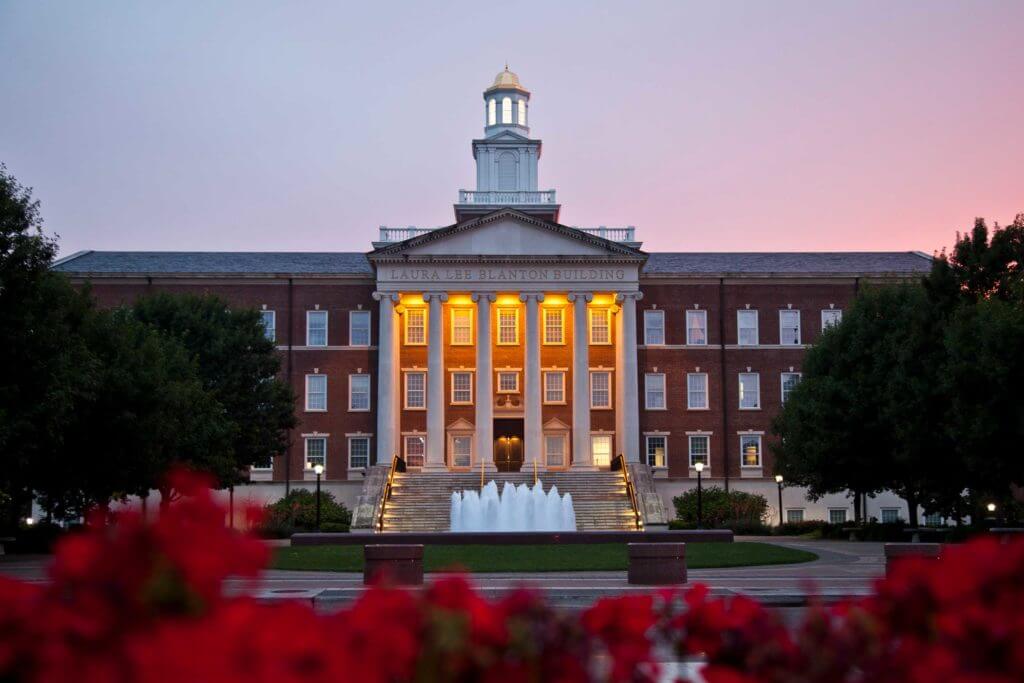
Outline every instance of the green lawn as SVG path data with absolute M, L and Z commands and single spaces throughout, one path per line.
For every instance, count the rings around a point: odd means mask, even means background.
M 458 567 L 475 572 L 524 572 L 625 570 L 627 566 L 627 549 L 625 544 L 580 544 L 576 545 L 426 545 L 424 561 L 426 572 L 441 571 Z M 799 563 L 818 559 L 814 553 L 758 542 L 737 542 L 733 543 L 687 543 L 687 564 L 690 569 Z M 272 568 L 288 570 L 307 570 L 360 572 L 363 567 L 363 546 L 300 546 L 277 548 L 273 557 Z

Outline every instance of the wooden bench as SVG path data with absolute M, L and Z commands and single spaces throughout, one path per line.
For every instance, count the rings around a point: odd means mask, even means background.
M 914 543 L 885 543 L 884 550 L 886 565 L 886 576 L 890 574 L 895 563 L 902 558 L 909 557 L 921 557 L 932 560 L 938 560 L 941 554 L 942 544 L 936 543 L 925 543 L 918 542 Z
M 686 543 L 628 543 L 628 583 L 635 585 L 669 585 L 686 584 L 687 574 L 685 550 Z
M 423 559 L 424 549 L 423 545 L 413 544 L 377 544 L 379 545 L 364 545 L 364 585 L 382 582 L 394 585 L 422 585 L 424 577 Z

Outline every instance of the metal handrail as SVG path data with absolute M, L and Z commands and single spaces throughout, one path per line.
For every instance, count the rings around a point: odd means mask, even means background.
M 382 492 L 380 510 L 377 525 L 379 533 L 384 531 L 384 520 L 386 503 L 390 497 L 394 478 L 396 473 L 406 471 L 405 461 L 398 454 L 394 454 L 385 485 Z
M 621 470 L 623 474 L 627 493 L 635 518 L 635 525 L 638 530 L 642 529 L 643 525 L 636 494 L 636 490 L 630 477 L 627 464 L 623 455 L 619 454 L 613 458 L 610 469 L 613 471 Z

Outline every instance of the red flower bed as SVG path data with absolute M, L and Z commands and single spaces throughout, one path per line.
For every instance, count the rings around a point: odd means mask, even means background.
M 57 549 L 48 586 L 38 586 L 0 578 L 0 681 L 152 682 L 191 681 L 266 683 L 338 681 L 648 681 L 660 673 L 654 658 L 704 659 L 703 677 L 711 683 L 877 681 L 957 681 L 987 683 L 1024 680 L 1024 544 L 1003 545 L 987 540 L 949 548 L 941 562 L 907 560 L 866 599 L 810 609 L 800 625 L 787 629 L 774 614 L 746 597 L 714 598 L 705 587 L 602 600 L 578 616 L 553 610 L 540 594 L 521 590 L 498 602 L 486 601 L 462 578 L 441 580 L 419 593 L 375 586 L 349 609 L 330 615 L 317 614 L 305 603 L 260 604 L 247 597 L 225 597 L 221 585 L 228 576 L 256 577 L 268 558 L 264 544 L 224 528 L 224 511 L 212 502 L 205 481 L 193 475 L 177 474 L 174 484 L 184 497 L 150 525 L 129 512 L 112 524 L 95 518 L 85 531 L 62 540 Z

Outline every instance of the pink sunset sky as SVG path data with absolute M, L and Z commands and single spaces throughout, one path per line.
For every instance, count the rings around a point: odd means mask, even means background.
M 544 140 L 540 186 L 557 189 L 564 223 L 571 225 L 636 225 L 645 249 L 670 251 L 937 250 L 980 216 L 1005 224 L 1024 209 L 1024 51 L 1020 47 L 1024 2 L 678 2 L 398 3 L 284 2 L 96 3 L 41 1 L 0 3 L 0 161 L 41 199 L 47 230 L 60 234 L 63 255 L 80 249 L 366 251 L 380 224 L 432 226 L 452 223 L 457 189 L 475 187 L 470 140 L 483 134 L 483 92 L 506 61 L 532 93 L 531 133 Z

